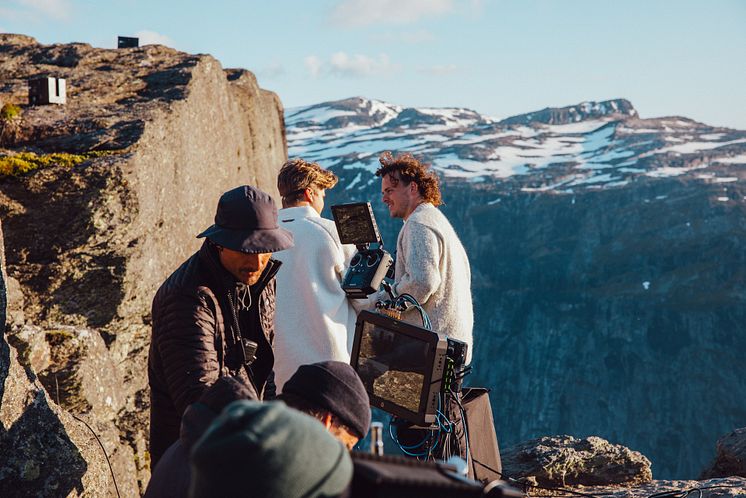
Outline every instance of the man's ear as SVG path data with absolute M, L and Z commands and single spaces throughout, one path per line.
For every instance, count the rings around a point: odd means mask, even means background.
M 413 181 L 408 185 L 409 190 L 412 194 L 419 193 L 419 188 L 417 183 Z

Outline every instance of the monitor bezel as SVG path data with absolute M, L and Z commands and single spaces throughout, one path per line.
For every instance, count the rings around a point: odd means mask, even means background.
M 381 243 L 381 237 L 370 202 L 355 202 L 357 203 L 337 204 L 330 207 L 340 241 L 343 244 L 351 244 L 358 245 L 374 243 Z M 368 228 L 374 235 L 373 239 L 356 240 L 344 239 L 343 236 L 344 230 L 341 229 L 338 217 L 337 212 L 352 208 L 358 208 L 361 207 L 366 207 L 368 215 Z
M 351 356 L 351 366 L 358 372 L 360 347 L 364 324 L 369 323 L 381 328 L 408 336 L 422 342 L 429 344 L 426 360 L 426 367 L 420 399 L 418 412 L 414 412 L 389 400 L 376 395 L 366 389 L 370 399 L 370 405 L 384 410 L 398 417 L 419 425 L 430 425 L 435 421 L 437 406 L 437 398 L 441 389 L 444 364 L 447 351 L 447 339 L 445 335 L 378 313 L 367 311 L 361 311 L 356 322 L 355 334 Z

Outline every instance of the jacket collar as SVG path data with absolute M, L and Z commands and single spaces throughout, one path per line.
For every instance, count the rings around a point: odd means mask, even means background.
M 284 221 L 289 219 L 306 218 L 319 218 L 320 214 L 311 206 L 297 206 L 295 207 L 284 208 L 278 211 L 278 217 L 280 221 Z
M 434 207 L 432 203 L 428 202 L 422 202 L 412 211 L 407 219 L 403 221 L 404 225 L 410 219 L 417 214 L 422 212 L 430 207 Z

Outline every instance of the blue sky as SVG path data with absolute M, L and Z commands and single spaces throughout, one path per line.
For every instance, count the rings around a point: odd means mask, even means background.
M 278 92 L 286 108 L 359 95 L 405 106 L 467 107 L 498 118 L 545 108 L 620 97 L 629 98 L 642 117 L 682 115 L 710 124 L 746 130 L 746 0 L 677 1 L 535 0 L 345 0 L 294 1 L 213 0 L 209 1 L 108 0 L 0 0 L 0 32 L 26 33 L 43 43 L 85 42 L 99 47 L 114 48 L 117 35 L 139 35 L 142 42 L 159 42 L 187 52 L 212 54 L 226 67 L 244 67 L 256 73 L 262 87 Z

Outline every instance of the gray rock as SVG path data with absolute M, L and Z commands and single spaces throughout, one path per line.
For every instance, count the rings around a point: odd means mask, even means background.
M 57 407 L 49 399 L 41 386 L 28 378 L 24 369 L 17 360 L 16 350 L 0 339 L 0 402 L 0 485 L 4 496 L 80 496 L 87 490 L 107 490 L 112 484 L 111 475 L 104 455 L 95 439 L 85 426 Z
M 9 331 L 7 335 L 7 340 L 18 352 L 19 361 L 33 372 L 41 372 L 50 367 L 51 359 L 51 351 L 50 344 L 48 343 L 43 329 L 32 325 L 26 325 L 19 327 L 8 327 Z
M 0 218 L 0 334 L 4 334 L 6 326 L 8 302 L 7 295 L 7 289 L 6 285 L 7 279 L 5 264 L 4 242 L 2 228 L 2 221 Z
M 54 404 L 33 374 L 18 362 L 16 349 L 8 344 L 3 333 L 0 337 L 0 463 L 0 488 L 4 497 L 21 496 L 41 496 L 58 497 L 87 495 L 100 496 L 114 493 L 112 474 L 96 437 L 86 425 Z M 138 489 L 126 481 L 133 479 L 133 469 L 126 466 L 133 458 L 128 446 L 119 444 L 117 435 L 111 423 L 108 428 L 97 427 L 97 433 L 103 436 L 104 445 L 126 489 Z M 0 228 L 0 312 L 0 324 L 4 330 L 6 299 L 2 226 Z M 116 436 L 117 446 L 107 445 L 106 431 Z M 132 492 L 123 496 L 136 496 Z
M 709 468 L 703 472 L 702 478 L 709 478 L 735 476 L 746 477 L 746 428 L 740 428 L 720 438 L 717 443 L 717 454 L 715 460 Z
M 17 279 L 7 276 L 5 281 L 7 297 L 6 324 L 7 327 L 20 326 L 24 325 L 25 319 L 23 309 L 24 303 L 23 296 L 20 284 Z
M 34 149 L 39 152 L 117 151 L 111 156 L 95 158 L 77 167 L 55 166 L 22 177 L 1 179 L 0 212 L 6 219 L 9 273 L 19 281 L 25 298 L 26 319 L 39 326 L 42 322 L 121 329 L 144 320 L 154 293 L 163 278 L 200 246 L 195 235 L 211 224 L 220 193 L 241 184 L 254 184 L 278 198 L 275 177 L 286 156 L 282 106 L 277 95 L 260 89 L 251 73 L 240 70 L 223 71 L 218 61 L 207 55 L 189 55 L 161 46 L 147 46 L 134 50 L 103 50 L 80 44 L 46 46 L 29 42 L 28 38 L 0 34 L 0 43 L 8 55 L 0 64 L 4 77 L 0 92 L 20 102 L 29 75 L 44 71 L 67 79 L 69 88 L 67 105 L 28 107 L 23 112 L 26 139 L 10 145 L 12 150 Z
M 95 413 L 97 420 L 114 420 L 124 404 L 121 373 L 99 333 L 94 330 L 69 326 L 60 326 L 56 328 L 43 330 L 34 335 L 42 335 L 51 352 L 48 366 L 41 370 L 35 370 L 50 396 L 64 409 L 77 414 Z
M 700 498 L 741 498 L 746 497 L 746 479 L 735 477 L 723 479 L 695 480 L 657 480 L 644 484 L 632 487 L 624 486 L 592 487 L 574 487 L 574 491 L 605 498 L 648 498 L 658 493 L 671 493 L 668 498 L 675 498 L 689 496 Z
M 151 300 L 162 280 L 201 245 L 194 236 L 212 223 L 220 193 L 243 183 L 258 186 L 279 200 L 274 178 L 286 157 L 282 103 L 274 93 L 260 89 L 251 72 L 235 69 L 225 70 L 210 56 L 185 54 L 160 45 L 128 50 L 102 50 L 85 44 L 41 45 L 28 36 L 1 34 L 0 95 L 4 102 L 25 103 L 27 77 L 41 72 L 67 79 L 67 105 L 24 107 L 18 133 L 0 143 L 0 155 L 28 151 L 39 154 L 107 152 L 75 166 L 54 164 L 24 175 L 0 178 L 0 208 L 8 249 L 8 280 L 17 282 L 10 297 L 12 310 L 20 308 L 24 315 L 13 314 L 10 351 L 18 347 L 22 365 L 37 389 L 46 388 L 45 400 L 58 399 L 63 408 L 87 422 L 98 433 L 108 453 L 123 497 L 142 493 L 150 476 L 147 443 L 149 401 L 146 370 Z M 100 494 L 109 484 L 76 483 L 76 493 Z
M 514 479 L 530 479 L 543 486 L 594 485 L 623 484 L 635 485 L 652 481 L 651 462 L 644 456 L 623 446 L 612 444 L 601 438 L 592 436 L 582 439 L 577 439 L 571 436 L 551 436 L 527 441 L 502 451 L 503 474 Z

